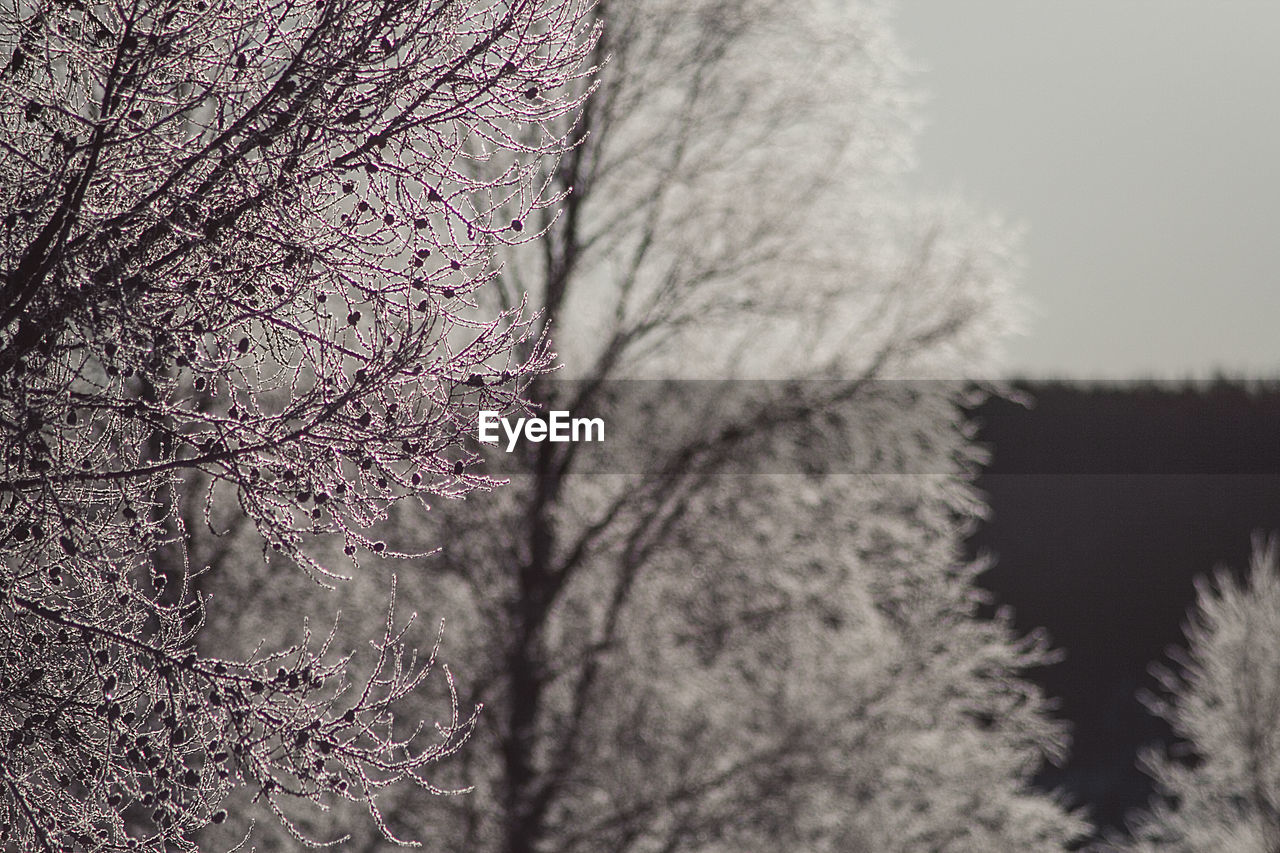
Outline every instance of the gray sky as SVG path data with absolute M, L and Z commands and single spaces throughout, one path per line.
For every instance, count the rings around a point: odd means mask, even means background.
M 928 123 L 918 149 L 921 187 L 954 190 L 1026 227 L 1024 293 L 1033 307 L 1026 335 L 1011 342 L 1008 359 L 1014 372 L 1080 378 L 1209 376 L 1215 371 L 1280 377 L 1280 4 L 1255 0 L 899 0 L 895 29 L 914 63 L 925 68 L 916 83 L 931 96 L 922 111 Z

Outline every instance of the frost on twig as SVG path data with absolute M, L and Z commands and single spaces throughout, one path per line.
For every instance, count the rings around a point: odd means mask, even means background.
M 215 525 L 214 500 L 229 494 L 269 557 L 300 565 L 319 579 L 336 574 L 307 542 L 335 537 L 351 558 L 396 551 L 367 532 L 397 500 L 456 496 L 493 483 L 473 473 L 463 439 L 477 409 L 518 407 L 523 386 L 552 363 L 546 339 L 520 305 L 484 314 L 473 297 L 490 280 L 495 247 L 531 238 L 522 220 L 560 201 L 534 177 L 572 144 L 555 120 L 579 107 L 594 33 L 580 0 L 147 0 L 110 5 L 61 0 L 14 0 L 0 9 L 0 538 L 0 844 L 27 850 L 193 848 L 192 831 L 226 817 L 220 801 L 236 786 L 248 787 L 289 825 L 290 802 L 342 797 L 372 801 L 378 790 L 401 778 L 429 785 L 418 772 L 464 740 L 471 720 L 455 706 L 435 741 L 408 740 L 391 707 L 429 673 L 389 621 L 374 678 L 356 698 L 344 676 L 346 659 L 310 643 L 242 660 L 208 660 L 194 646 L 205 613 L 193 535 Z

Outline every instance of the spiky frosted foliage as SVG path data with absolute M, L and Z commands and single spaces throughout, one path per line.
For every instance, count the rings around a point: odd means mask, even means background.
M 1172 668 L 1159 668 L 1161 694 L 1147 698 L 1153 711 L 1168 720 L 1180 742 L 1164 750 L 1150 750 L 1141 757 L 1144 769 L 1153 777 L 1159 794 L 1148 811 L 1137 816 L 1122 848 L 1145 853 L 1204 853 L 1229 850 L 1244 853 L 1273 853 L 1280 848 L 1280 563 L 1277 539 L 1255 539 L 1249 573 L 1243 579 L 1223 569 L 1197 582 L 1196 604 L 1185 628 L 1187 649 L 1175 656 Z
M 472 313 L 476 293 L 489 279 L 495 246 L 528 237 L 522 219 L 558 200 L 538 175 L 566 146 L 559 119 L 579 104 L 578 78 L 593 35 L 581 2 L 529 0 L 143 0 L 123 4 L 14 0 L 0 8 L 0 661 L 0 839 L 21 850 L 189 848 L 193 829 L 226 817 L 218 803 L 240 786 L 281 817 L 296 800 L 355 799 L 378 815 L 372 794 L 399 778 L 418 780 L 428 764 L 452 751 L 468 727 L 455 708 L 436 735 L 394 723 L 390 710 L 419 684 L 430 666 L 405 647 L 400 623 L 389 620 L 365 682 L 351 683 L 345 661 L 323 639 L 226 660 L 201 656 L 193 643 L 205 615 L 188 546 L 224 497 L 250 524 L 264 553 L 323 575 L 329 568 L 304 547 L 317 534 L 340 536 L 350 554 L 395 550 L 367 534 L 392 503 L 407 497 L 456 495 L 486 483 L 467 474 L 458 436 L 478 406 L 511 406 L 513 391 L 549 364 L 543 337 L 517 309 Z
M 407 795 L 385 801 L 399 827 L 450 826 L 451 850 L 678 851 L 705 853 L 782 848 L 812 851 L 1062 851 L 1085 832 L 1084 822 L 1028 783 L 1043 759 L 1061 755 L 1066 741 L 1044 698 L 1022 671 L 1051 659 L 1041 638 L 1017 639 L 1004 619 L 978 619 L 973 567 L 957 561 L 957 538 L 980 506 L 966 480 L 973 452 L 956 423 L 955 388 L 891 385 L 868 388 L 843 408 L 849 437 L 906 462 L 884 463 L 869 474 L 827 470 L 791 432 L 783 438 L 756 435 L 725 460 L 689 462 L 685 470 L 631 474 L 587 473 L 565 478 L 548 518 L 529 518 L 541 480 L 525 474 L 499 493 L 436 509 L 426 520 L 397 512 L 395 522 L 452 545 L 400 579 L 404 597 L 450 615 L 449 633 L 473 653 L 463 666 L 464 701 L 484 700 L 482 723 L 447 778 L 477 787 L 467 796 L 426 803 Z M 711 429 L 709 409 L 650 431 L 651 445 L 630 448 L 647 460 L 684 425 Z M 545 574 L 528 571 L 537 542 L 555 532 Z M 376 837 L 366 832 L 352 841 L 355 850 L 380 850 Z M 365 608 L 379 597 L 364 587 Z M 347 615 L 361 604 L 344 596 Z
M 1030 776 L 1046 757 L 1060 755 L 1066 741 L 1038 691 L 1021 677 L 1022 670 L 1050 659 L 1041 640 L 1017 641 L 1003 621 L 978 620 L 972 569 L 957 562 L 956 546 L 974 496 L 962 484 L 966 449 L 952 422 L 931 420 L 947 409 L 947 390 L 927 390 L 919 407 L 881 387 L 849 403 L 847 428 L 862 442 L 902 453 L 928 471 L 857 474 L 824 471 L 793 437 L 719 468 L 714 478 L 647 515 L 647 529 L 621 522 L 551 613 L 547 630 L 549 682 L 540 719 L 551 732 L 541 736 L 578 757 L 569 767 L 534 758 L 541 782 L 553 790 L 584 791 L 548 813 L 547 847 L 588 850 L 594 836 L 612 849 L 702 851 L 797 849 L 816 851 L 1063 850 L 1085 827 L 1051 798 L 1029 788 Z M 913 447 L 912 429 L 933 444 Z M 582 708 L 592 722 L 572 728 Z M 877 426 L 893 437 L 867 440 Z M 567 505 L 563 530 L 575 529 Z
M 529 395 L 549 408 L 605 417 L 606 446 L 540 443 L 487 461 L 514 481 L 509 488 L 425 513 L 397 506 L 389 526 L 448 546 L 399 576 L 401 596 L 450 618 L 449 632 L 472 652 L 460 679 L 464 702 L 485 701 L 481 725 L 447 778 L 476 792 L 450 799 L 388 798 L 397 826 L 451 826 L 452 851 L 518 853 L 613 851 L 1061 851 L 1083 831 L 1081 821 L 1027 783 L 1036 765 L 1062 748 L 1062 733 L 1020 671 L 1045 657 L 1040 640 L 1017 641 L 1005 622 L 977 620 L 971 570 L 957 562 L 960 533 L 983 509 L 969 482 L 975 457 L 954 386 L 884 382 L 885 378 L 981 374 L 1009 319 L 1007 231 L 955 204 L 916 203 L 896 178 L 908 152 L 907 89 L 878 3 L 641 0 L 597 5 L 608 63 L 573 132 L 587 136 L 546 178 L 569 195 L 537 251 L 507 250 L 492 293 L 512 306 L 528 291 L 578 382 L 536 381 Z M 803 379 L 807 381 L 627 384 L 634 376 Z M 365 832 L 351 846 L 376 851 L 382 842 Z M 245 590 L 244 578 L 219 574 L 228 590 Z

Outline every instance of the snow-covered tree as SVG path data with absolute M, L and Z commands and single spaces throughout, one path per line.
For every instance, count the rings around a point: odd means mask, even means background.
M 545 178 L 567 195 L 561 218 L 535 218 L 547 241 L 505 253 L 491 293 L 512 307 L 530 293 L 574 381 L 535 380 L 528 394 L 546 407 L 604 416 L 608 432 L 603 457 L 586 444 L 540 444 L 487 458 L 513 485 L 463 504 L 394 512 L 390 524 L 447 547 L 399 575 L 399 596 L 450 616 L 450 637 L 465 637 L 464 699 L 486 705 L 476 736 L 450 770 L 473 794 L 428 802 L 405 796 L 386 805 L 398 827 L 450 826 L 451 850 L 532 853 L 539 851 L 1063 851 L 1084 825 L 1028 781 L 1040 761 L 1064 748 L 1063 733 L 1021 671 L 1047 658 L 1041 638 L 1016 639 L 1005 619 L 979 620 L 973 568 L 959 560 L 959 539 L 983 508 L 969 481 L 980 459 L 963 419 L 964 385 L 904 380 L 983 373 L 1010 318 L 1008 230 L 957 205 L 912 201 L 898 179 L 909 158 L 909 90 L 880 5 L 762 0 L 599 2 L 601 83 L 568 133 L 584 139 Z M 228 595 L 245 595 L 245 579 L 218 573 Z M 368 832 L 351 846 L 373 852 L 382 843 Z
M 430 671 L 434 658 L 416 656 L 391 616 L 361 683 L 326 639 L 301 631 L 296 644 L 212 659 L 195 646 L 207 603 L 193 588 L 202 567 L 189 548 L 216 504 L 230 501 L 267 555 L 322 576 L 332 569 L 305 546 L 317 536 L 338 537 L 350 555 L 396 549 L 369 534 L 389 506 L 406 497 L 459 495 L 486 483 L 470 474 L 460 436 L 476 408 L 513 405 L 509 381 L 534 376 L 550 363 L 540 328 L 518 309 L 475 312 L 476 291 L 488 285 L 495 249 L 536 233 L 523 223 L 559 200 L 541 173 L 567 146 L 564 118 L 579 105 L 593 32 L 578 0 L 133 0 L 123 3 L 15 0 L 0 5 L 0 724 L 0 848 L 29 851 L 192 849 L 195 829 L 226 820 L 225 798 L 240 789 L 289 826 L 293 803 L 361 802 L 387 835 L 374 795 L 399 779 L 429 788 L 427 765 L 453 751 L 469 729 L 469 713 L 447 708 L 441 728 L 420 734 L 392 714 Z
M 1133 819 L 1129 838 L 1115 844 L 1117 849 L 1156 853 L 1205 853 L 1228 850 L 1240 853 L 1275 853 L 1280 850 L 1280 553 L 1278 540 L 1258 538 L 1254 543 L 1250 569 L 1243 579 L 1223 568 L 1196 583 L 1196 604 L 1185 628 L 1187 648 L 1174 654 L 1172 667 L 1157 668 L 1160 691 L 1146 698 L 1153 711 L 1168 720 L 1178 741 L 1167 748 L 1148 750 L 1140 760 L 1157 785 L 1157 796 L 1150 808 Z

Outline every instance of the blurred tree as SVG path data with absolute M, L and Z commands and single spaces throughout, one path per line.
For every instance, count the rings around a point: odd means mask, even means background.
M 1159 794 L 1148 811 L 1135 816 L 1128 839 L 1115 840 L 1114 850 L 1189 853 L 1230 850 L 1242 853 L 1275 853 L 1280 850 L 1280 554 L 1277 540 L 1256 538 L 1248 578 L 1240 579 L 1224 569 L 1196 583 L 1197 603 L 1185 629 L 1188 649 L 1174 654 L 1174 668 L 1156 668 L 1162 691 L 1145 697 L 1151 709 L 1169 722 L 1180 742 L 1168 748 L 1148 750 L 1141 758 L 1143 769 L 1153 777 Z
M 0 847 L 30 851 L 194 849 L 193 831 L 225 820 L 228 793 L 243 790 L 294 832 L 293 803 L 359 802 L 389 839 L 374 795 L 400 779 L 428 788 L 426 765 L 454 751 L 471 727 L 456 707 L 434 735 L 402 724 L 392 710 L 426 678 L 435 656 L 418 658 L 391 615 L 361 684 L 329 643 L 303 630 L 296 645 L 226 659 L 201 655 L 193 642 L 206 615 L 188 543 L 225 497 L 247 521 L 264 553 L 324 577 L 331 569 L 304 546 L 317 535 L 339 536 L 349 555 L 394 549 L 368 535 L 388 506 L 408 496 L 462 494 L 487 482 L 468 473 L 459 435 L 478 407 L 511 406 L 515 395 L 499 382 L 535 375 L 550 363 L 540 329 L 518 310 L 470 312 L 497 246 L 529 237 L 521 221 L 559 200 L 538 176 L 566 147 L 561 118 L 578 107 L 593 32 L 578 0 L 281 0 L 149 0 L 115 5 L 23 0 L 0 9 L 0 599 Z M 514 122 L 527 129 L 521 141 L 502 134 Z M 485 173 L 472 168 L 482 138 Z
M 451 850 L 476 851 L 1061 851 L 1084 825 L 1027 782 L 1042 759 L 1063 749 L 1063 733 L 1019 671 L 1047 659 L 1042 639 L 1015 640 L 1004 620 L 978 620 L 972 567 L 958 562 L 958 538 L 982 509 L 969 479 L 979 457 L 961 417 L 962 384 L 893 382 L 983 372 L 1009 319 L 1007 230 L 954 204 L 907 204 L 898 176 L 908 157 L 907 91 L 881 8 L 873 4 L 647 0 L 597 3 L 592 12 L 603 24 L 600 85 L 567 133 L 584 139 L 544 178 L 567 197 L 562 215 L 535 218 L 549 236 L 535 248 L 505 251 L 491 292 L 505 309 L 531 293 L 574 381 L 535 380 L 528 394 L 545 407 L 605 417 L 606 446 L 542 443 L 488 457 L 513 486 L 459 506 L 395 510 L 390 524 L 449 545 L 399 581 L 400 595 L 448 613 L 469 651 L 466 699 L 485 702 L 483 723 L 450 778 L 477 787 L 473 795 L 449 800 L 388 799 L 388 814 L 408 827 L 450 826 Z M 227 594 L 249 596 L 244 577 L 219 574 Z M 351 846 L 372 852 L 382 842 L 366 832 Z M 209 636 L 233 638 L 237 622 Z

